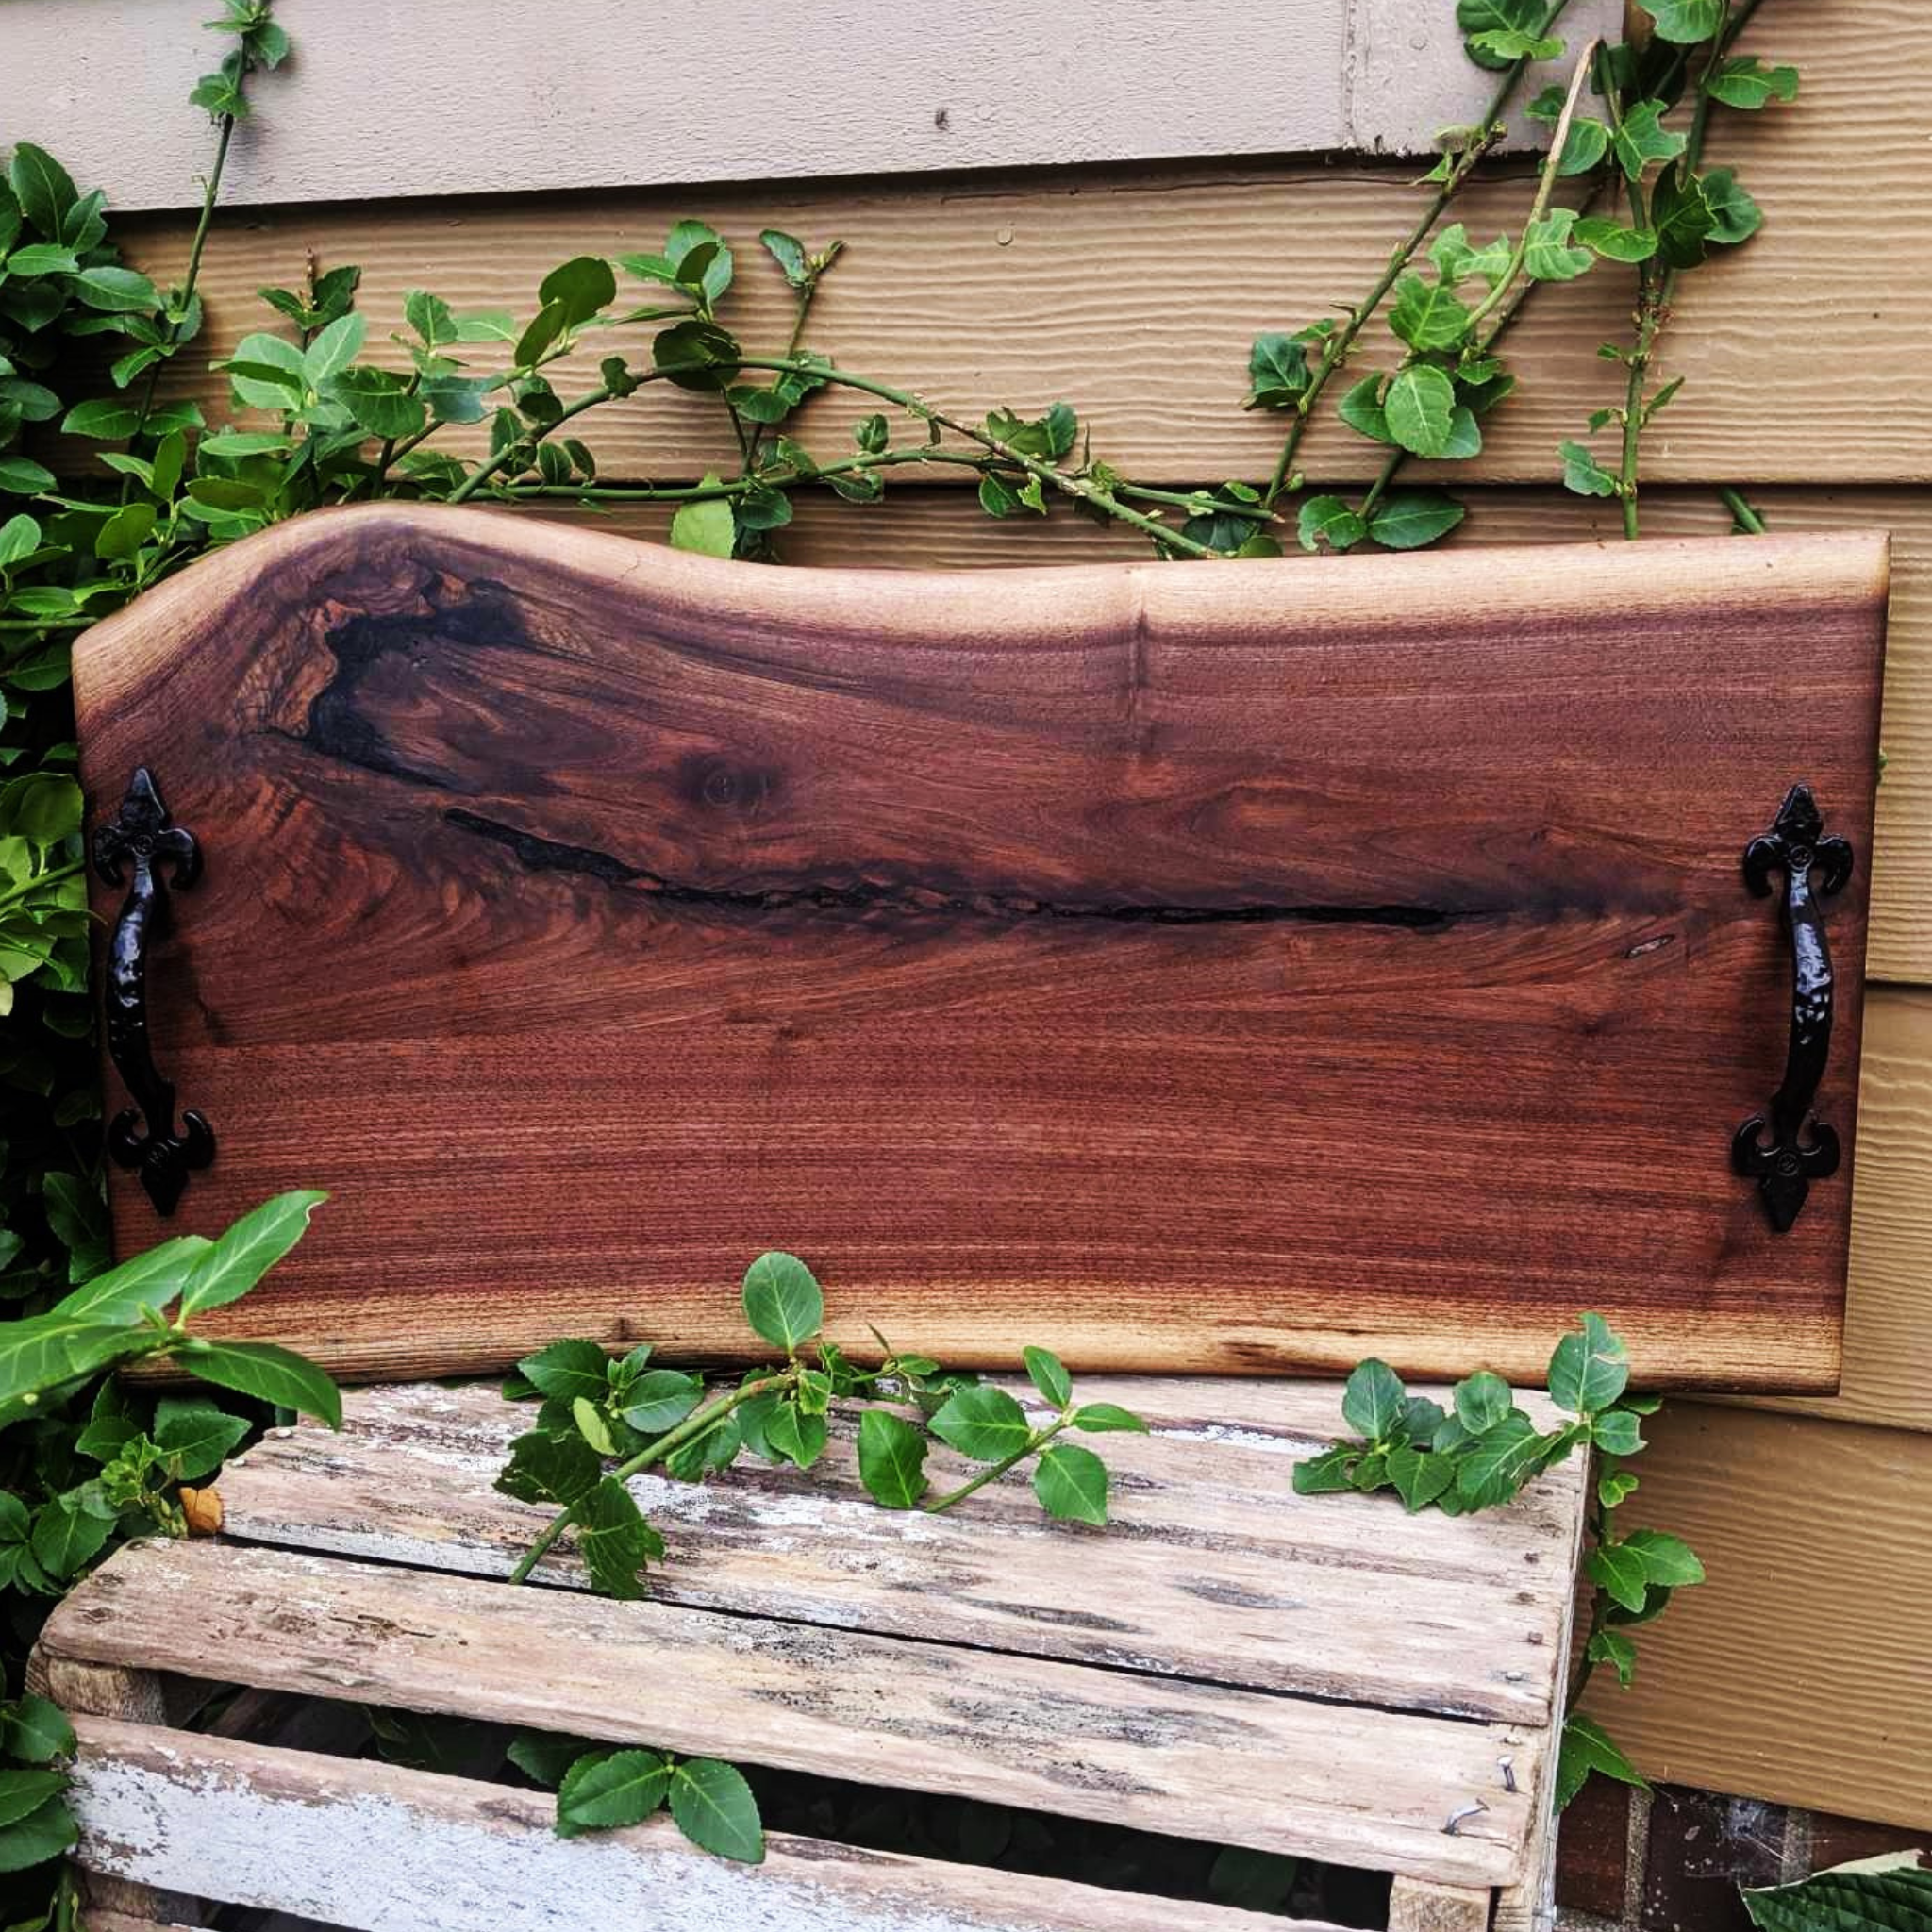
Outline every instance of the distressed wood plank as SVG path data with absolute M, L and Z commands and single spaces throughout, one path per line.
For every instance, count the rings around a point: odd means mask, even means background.
M 1111 1437 L 1104 1446 L 1115 1484 L 1108 1535 L 1076 1538 L 1041 1518 L 1023 1473 L 983 1491 L 970 1506 L 935 1519 L 879 1510 L 857 1480 L 854 1415 L 837 1416 L 829 1452 L 808 1475 L 748 1461 L 700 1488 L 644 1474 L 630 1490 L 671 1546 L 652 1591 L 663 1602 L 1378 1705 L 1547 1724 L 1566 1632 L 1583 1506 L 1581 1464 L 1552 1472 L 1507 1509 L 1457 1520 L 1362 1507 L 1357 1498 L 1294 1496 L 1288 1472 L 1340 1427 L 1333 1383 L 1299 1402 L 1274 1382 L 1255 1386 L 1286 1398 L 1241 1421 L 1228 1383 L 1135 1380 L 1081 1382 L 1082 1399 L 1127 1404 L 1151 1420 L 1152 1435 Z M 223 1474 L 225 1537 L 490 1577 L 504 1577 L 551 1514 L 496 1494 L 490 1487 L 529 1410 L 504 1403 L 488 1384 L 450 1390 L 430 1384 L 351 1392 L 341 1436 L 308 1426 L 271 1434 Z M 964 1479 L 971 1468 L 940 1447 L 929 1464 L 937 1490 Z M 567 1554 L 539 1571 L 541 1579 L 582 1589 L 581 1565 Z M 1300 1427 L 1282 1411 L 1309 1410 Z
M 50 1656 L 110 1662 L 151 1656 L 162 1630 L 171 1665 L 257 1686 L 496 1721 L 1001 1803 L 1457 1883 L 1507 1884 L 1521 1870 L 1532 1811 L 1525 1790 L 1505 1792 L 1496 1765 L 1508 1755 L 1529 1789 L 1548 1736 L 1537 1728 L 1336 1707 L 1301 1698 L 691 1609 L 657 1602 L 625 1603 L 258 1548 L 148 1541 L 121 1551 L 55 1613 L 41 1642 Z M 1490 1808 L 1450 1836 L 1443 1821 L 1478 1796 Z
M 812 340 L 845 365 L 978 414 L 994 404 L 1035 408 L 1064 395 L 1092 421 L 1095 453 L 1143 480 L 1267 475 L 1278 424 L 1240 410 L 1249 341 L 1261 330 L 1296 327 L 1369 287 L 1420 208 L 1411 167 L 1224 161 L 1041 176 L 621 192 L 590 199 L 547 196 L 241 211 L 217 224 L 204 271 L 210 357 L 271 319 L 254 291 L 300 281 L 306 258 L 362 263 L 374 341 L 400 324 L 403 291 L 425 285 L 464 307 L 532 307 L 541 275 L 570 255 L 656 249 L 673 218 L 705 215 L 739 242 L 753 296 L 739 310 L 746 341 L 782 345 L 790 324 L 785 290 L 752 260 L 758 228 L 774 224 L 816 242 L 842 235 L 851 252 L 825 285 Z M 1743 45 L 1804 68 L 1804 96 L 1792 109 L 1719 118 L 1710 158 L 1733 167 L 1768 210 L 1763 234 L 1688 282 L 1661 352 L 1664 370 L 1689 378 L 1650 441 L 1646 470 L 1654 480 L 1908 481 L 1932 475 L 1932 395 L 1897 376 L 1923 346 L 1924 275 L 1897 240 L 1932 225 L 1932 173 L 1923 166 L 1924 120 L 1897 75 L 1932 62 L 1932 12 L 1909 0 L 1860 0 L 1856 9 L 1773 8 L 1754 23 Z M 1469 472 L 1494 480 L 1552 480 L 1558 441 L 1578 434 L 1591 406 L 1620 400 L 1595 343 L 1628 335 L 1628 276 L 1601 271 L 1538 292 L 1508 341 L 1526 376 L 1524 391 L 1485 425 L 1486 449 Z M 586 430 L 609 476 L 688 477 L 735 458 L 714 407 L 658 395 L 591 419 Z M 1471 233 L 1518 225 L 1531 192 L 1521 168 L 1467 197 Z M 155 273 L 179 272 L 192 224 L 172 216 L 136 223 L 135 257 Z M 1310 441 L 1309 474 L 1367 479 L 1380 453 L 1342 432 Z M 804 418 L 809 446 L 844 444 L 847 424 L 874 405 L 824 398 Z M 221 414 L 223 382 L 189 369 L 177 371 Z M 1840 129 L 1859 128 L 1859 166 L 1842 165 Z M 1817 343 L 1832 341 L 1830 380 L 1820 380 Z
M 1642 1659 L 1633 1690 L 1619 1693 L 1613 1678 L 1593 1684 L 1587 1704 L 1652 1778 L 1923 1828 L 1932 1828 L 1932 1558 L 1924 1533 L 1925 1497 L 1932 1489 L 1932 1436 L 1685 1403 L 1671 1405 L 1644 1429 L 1654 1445 L 1642 1458 L 1637 1521 L 1685 1535 L 1702 1555 L 1710 1580 L 1675 1597 L 1668 1614 L 1639 1633 Z
M 72 1799 L 84 1834 L 79 1857 L 93 1869 L 144 1876 L 215 1899 L 290 1911 L 363 1932 L 575 1932 L 603 1923 L 651 1932 L 710 1932 L 719 1927 L 782 1927 L 785 1932 L 1173 1932 L 1183 1917 L 1190 1932 L 1243 1932 L 1263 1924 L 1281 1932 L 1341 1932 L 1324 1922 L 1266 1919 L 1243 1912 L 773 1834 L 761 1867 L 747 1868 L 694 1851 L 662 1816 L 641 1827 L 558 1840 L 547 1796 L 441 1775 L 84 1719 Z
M 1492 1899 L 1488 1891 L 1399 1878 L 1391 1890 L 1388 1932 L 1488 1932 L 1491 1922 Z
M 623 1338 L 646 1302 L 660 1342 L 714 1356 L 744 1345 L 731 1278 L 774 1239 L 806 1253 L 835 1289 L 839 1339 L 864 1347 L 867 1318 L 962 1363 L 988 1363 L 1021 1327 L 1090 1368 L 1346 1369 L 1368 1348 L 1420 1374 L 1541 1368 L 1552 1333 L 1591 1304 L 1618 1321 L 1647 1380 L 1734 1389 L 1827 1390 L 1836 1379 L 1850 1187 L 1827 1183 L 1783 1238 L 1720 1151 L 1738 1120 L 1763 1108 L 1786 1046 L 1790 967 L 1774 908 L 1741 889 L 1737 857 L 1799 772 L 1861 846 L 1870 816 L 1885 566 L 1882 539 L 1648 548 L 1544 564 L 1548 552 L 1382 558 L 1288 580 L 1282 563 L 934 578 L 765 572 L 497 514 L 382 507 L 300 521 L 208 560 L 92 632 L 75 654 L 86 776 L 97 821 L 144 763 L 215 858 L 171 942 L 156 1025 L 161 1060 L 225 1138 L 180 1223 L 214 1226 L 299 1171 L 341 1198 L 301 1250 L 225 1324 L 299 1343 L 354 1375 L 491 1368 L 557 1331 Z M 1863 873 L 1832 904 L 1840 1038 L 1822 1104 L 1850 1144 L 1864 899 Z M 152 1219 L 121 1174 L 122 1241 Z

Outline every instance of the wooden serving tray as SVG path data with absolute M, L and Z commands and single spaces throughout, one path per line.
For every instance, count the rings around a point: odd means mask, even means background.
M 951 575 L 763 570 L 492 512 L 382 507 L 303 518 L 208 559 L 88 634 L 75 653 L 84 773 L 97 824 L 144 765 L 207 862 L 150 962 L 154 1056 L 220 1143 L 166 1224 L 125 1174 L 114 1184 L 120 1244 L 221 1224 L 276 1190 L 316 1184 L 336 1197 L 268 1287 L 228 1313 L 232 1332 L 289 1341 L 352 1376 L 484 1370 L 565 1331 L 710 1356 L 743 1347 L 737 1275 L 766 1246 L 802 1253 L 825 1280 L 839 1339 L 867 1347 L 864 1324 L 963 1364 L 1041 1341 L 1084 1367 L 1263 1372 L 1339 1369 L 1374 1351 L 1418 1374 L 1532 1373 L 1580 1308 L 1607 1313 L 1650 1383 L 1800 1391 L 1834 1386 L 1840 1342 L 1887 563 L 1879 536 L 1457 552 L 1333 563 L 1108 566 Z M 1825 911 L 1837 980 L 1836 1043 L 1816 1104 L 1848 1157 L 1783 1234 L 1729 1158 L 1737 1124 L 1767 1107 L 1786 1058 L 1792 965 L 1776 902 L 1745 890 L 1740 858 L 1802 780 L 1858 862 Z

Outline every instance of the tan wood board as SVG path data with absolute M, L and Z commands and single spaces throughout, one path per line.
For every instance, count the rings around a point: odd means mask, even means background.
M 1507 1884 L 1522 1867 L 1546 1731 L 1341 1706 L 1291 1696 L 647 1602 L 623 1603 L 394 1567 L 214 1543 L 148 1541 L 125 1548 L 54 1613 L 42 1641 L 50 1656 L 147 1666 L 411 1710 L 448 1713 L 1088 1818 L 1186 1837 L 1472 1885 Z M 1446 1832 L 1447 1818 L 1478 1799 L 1489 1807 Z M 1510 1757 L 1521 1789 L 1507 1790 L 1498 1765 Z
M 817 244 L 842 236 L 851 251 L 827 280 L 810 341 L 842 364 L 976 416 L 997 404 L 1035 410 L 1063 396 L 1093 423 L 1095 454 L 1146 481 L 1267 475 L 1280 421 L 1241 411 L 1249 342 L 1261 330 L 1296 328 L 1365 292 L 1423 205 L 1412 164 L 1352 165 L 1305 159 L 820 185 L 620 191 L 591 197 L 537 196 L 233 211 L 216 224 L 204 272 L 209 357 L 275 319 L 254 293 L 262 284 L 300 285 L 307 260 L 362 263 L 374 342 L 400 326 L 403 291 L 425 286 L 463 308 L 534 309 L 538 281 L 568 256 L 657 249 L 674 218 L 706 216 L 738 243 L 747 298 L 736 311 L 746 342 L 780 350 L 790 330 L 789 297 L 754 241 L 771 224 Z M 1719 116 L 1710 151 L 1766 208 L 1766 228 L 1741 250 L 1687 279 L 1661 357 L 1688 384 L 1647 440 L 1646 474 L 1662 480 L 1907 481 L 1932 475 L 1932 396 L 1905 375 L 1923 353 L 1926 268 L 1901 241 L 1932 224 L 1924 110 L 1901 76 L 1932 62 L 1932 11 L 1908 0 L 1861 0 L 1848 7 L 1764 8 L 1742 45 L 1804 69 L 1803 95 L 1792 108 Z M 1486 449 L 1469 472 L 1494 480 L 1554 480 L 1560 440 L 1582 434 L 1591 408 L 1621 401 L 1620 371 L 1595 358 L 1597 341 L 1628 336 L 1632 277 L 1608 267 L 1537 293 L 1507 341 L 1525 386 L 1485 427 Z M 691 477 L 737 458 L 715 405 L 649 393 L 581 425 L 609 477 Z M 192 224 L 176 216 L 126 222 L 134 259 L 158 274 L 179 273 Z M 1504 185 L 1477 189 L 1461 210 L 1473 235 L 1520 225 L 1531 187 L 1519 163 Z M 1364 478 L 1379 466 L 1380 451 L 1341 431 L 1310 441 L 1310 475 Z M 821 398 L 803 420 L 808 446 L 833 449 L 871 400 Z M 220 418 L 225 381 L 199 371 L 199 348 L 176 372 Z M 586 382 L 610 343 L 600 336 L 584 360 Z M 1391 366 L 1379 341 L 1359 366 Z
M 865 1494 L 856 1475 L 856 1415 L 836 1415 L 830 1451 L 810 1474 L 770 1469 L 754 1459 L 701 1488 L 647 1475 L 631 1479 L 631 1492 L 671 1546 L 652 1594 L 668 1603 L 1390 1707 L 1548 1724 L 1560 1667 L 1584 1503 L 1580 1464 L 1555 1471 L 1505 1510 L 1459 1520 L 1291 1491 L 1291 1468 L 1341 1430 L 1336 1384 L 1083 1379 L 1082 1400 L 1119 1402 L 1148 1417 L 1155 1432 L 1099 1442 L 1113 1476 L 1112 1524 L 1107 1536 L 1075 1536 L 1043 1519 L 1021 1472 L 940 1518 L 881 1510 Z M 272 1434 L 223 1474 L 224 1534 L 232 1540 L 503 1578 L 552 1513 L 496 1495 L 491 1486 L 530 1408 L 504 1403 L 493 1386 L 401 1385 L 351 1393 L 341 1437 L 309 1425 Z M 928 1465 L 937 1491 L 955 1486 L 972 1471 L 941 1447 Z M 559 1552 L 539 1578 L 582 1589 L 579 1561 Z
M 500 514 L 383 508 L 304 521 L 207 561 L 92 633 L 75 654 L 86 776 L 97 821 L 147 764 L 211 860 L 156 969 L 154 1033 L 164 1066 L 224 1138 L 179 1224 L 205 1229 L 298 1177 L 341 1197 L 233 1327 L 291 1340 L 358 1375 L 495 1366 L 561 1329 L 711 1352 L 744 1344 L 732 1282 L 758 1248 L 793 1246 L 847 1296 L 835 1332 L 862 1343 L 867 1319 L 965 1362 L 1010 1358 L 1019 1325 L 1091 1367 L 1335 1368 L 1374 1348 L 1418 1373 L 1533 1372 L 1582 1305 L 1616 1318 L 1646 1379 L 1737 1389 L 1828 1390 L 1837 1374 L 1850 1187 L 1827 1181 L 1784 1237 L 1724 1155 L 1736 1123 L 1766 1106 L 1790 1030 L 1790 958 L 1774 905 L 1743 890 L 1738 857 L 1801 775 L 1854 844 L 1868 849 L 1885 576 L 1880 539 L 1596 553 L 1383 558 L 1319 575 L 1274 563 L 936 577 L 761 572 Z M 1840 1041 L 1821 1102 L 1850 1143 L 1865 890 L 1858 874 L 1832 906 Z M 116 1198 L 124 1245 L 154 1223 L 126 1175 Z
M 1840 1425 L 1696 1404 L 1672 1405 L 1645 1428 L 1653 1445 L 1637 1465 L 1643 1485 L 1624 1513 L 1688 1537 L 1704 1559 L 1710 1580 L 1676 1595 L 1667 1614 L 1637 1633 L 1641 1659 L 1633 1690 L 1593 1685 L 1587 1703 L 1653 1778 L 1932 1830 L 1932 1551 L 1925 1535 L 1925 1498 L 1932 1490 L 1932 1438 L 1923 1433 Z
M 575 1932 L 598 1923 L 665 1932 L 712 1932 L 716 1927 L 783 1926 L 786 1932 L 1172 1932 L 1182 1909 L 1191 1932 L 1247 1932 L 1257 1921 L 1249 1913 L 863 1849 L 774 1833 L 757 1869 L 704 1855 L 684 1841 L 668 1817 L 626 1829 L 558 1840 L 548 1796 L 445 1775 L 84 1718 L 71 1799 L 83 1831 L 78 1858 L 87 1868 L 225 1901 L 277 1909 L 364 1932 L 472 1932 L 513 1921 L 520 1932 Z M 1324 1922 L 1268 1920 L 1282 1932 L 1341 1932 Z M 89 1913 L 89 1927 L 112 1932 L 117 1922 Z

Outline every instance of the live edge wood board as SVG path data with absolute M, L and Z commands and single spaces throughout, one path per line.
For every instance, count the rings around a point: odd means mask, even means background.
M 736 1278 L 759 1249 L 791 1247 L 822 1274 L 840 1338 L 866 1347 L 864 1324 L 966 1364 L 1038 1341 L 1090 1367 L 1257 1372 L 1342 1368 L 1374 1351 L 1416 1373 L 1533 1372 L 1580 1308 L 1609 1314 L 1651 1384 L 1804 1391 L 1832 1388 L 1840 1361 L 1886 572 L 1881 536 L 1482 551 L 1291 567 L 1117 565 L 955 575 L 762 570 L 487 511 L 370 508 L 299 520 L 208 560 L 88 634 L 75 653 L 84 774 L 96 824 L 144 764 L 207 860 L 149 966 L 156 1058 L 220 1141 L 170 1224 L 116 1174 L 119 1245 L 219 1225 L 267 1194 L 301 1183 L 333 1191 L 305 1244 L 224 1322 L 365 1377 L 489 1369 L 561 1332 L 708 1356 L 743 1350 Z M 1732 1129 L 1767 1105 L 1785 1063 L 1791 968 L 1775 905 L 1744 890 L 1740 855 L 1801 780 L 1859 859 L 1826 915 L 1839 991 L 1833 1057 L 1817 1102 L 1848 1155 L 1783 1236 L 1727 1162 Z

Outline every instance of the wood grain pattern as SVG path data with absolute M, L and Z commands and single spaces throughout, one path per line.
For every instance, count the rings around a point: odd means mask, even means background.
M 1297 327 L 1366 290 L 1421 207 L 1411 167 L 1301 159 L 803 186 L 661 190 L 240 211 L 217 224 L 203 274 L 208 358 L 272 320 L 254 291 L 265 284 L 298 285 L 308 258 L 361 263 L 374 343 L 400 325 L 403 291 L 427 286 L 462 306 L 532 308 L 541 275 L 571 255 L 656 249 L 673 218 L 705 215 L 743 245 L 765 225 L 852 245 L 824 288 L 813 340 L 843 364 L 977 414 L 997 404 L 1036 409 L 1064 395 L 1093 422 L 1095 453 L 1146 481 L 1266 475 L 1279 425 L 1240 409 L 1248 344 L 1258 331 Z M 1663 348 L 1664 367 L 1689 378 L 1645 450 L 1651 480 L 1900 482 L 1932 476 L 1932 392 L 1900 377 L 1923 349 L 1927 271 L 1901 240 L 1932 225 L 1923 112 L 1898 77 L 1932 63 L 1932 11 L 1909 0 L 1857 0 L 1856 7 L 1768 8 L 1742 45 L 1803 68 L 1803 97 L 1791 109 L 1720 119 L 1710 158 L 1733 167 L 1768 211 L 1762 235 L 1687 283 Z M 1630 278 L 1602 271 L 1539 292 L 1509 337 L 1524 389 L 1485 425 L 1486 447 L 1471 471 L 1491 480 L 1555 480 L 1558 441 L 1578 434 L 1591 408 L 1618 400 L 1596 342 L 1628 336 Z M 590 436 L 608 477 L 690 477 L 736 457 L 715 407 L 659 395 L 591 419 Z M 791 322 L 784 287 L 748 261 L 741 315 L 745 341 L 782 346 Z M 1531 191 L 1522 166 L 1467 197 L 1471 233 L 1518 226 Z M 178 276 L 192 224 L 172 217 L 134 224 L 136 259 L 156 274 Z M 1309 475 L 1366 480 L 1381 458 L 1345 432 L 1310 441 Z M 809 446 L 834 447 L 870 402 L 824 398 L 804 419 Z M 206 373 L 199 350 L 175 366 L 218 418 L 226 413 L 224 379 Z M 1857 166 L 1844 165 L 1842 130 L 1858 129 Z M 1362 366 L 1389 358 L 1372 341 Z
M 80 1858 L 93 1870 L 145 1877 L 240 1904 L 271 1907 L 361 1932 L 467 1932 L 515 1925 L 516 1932 L 575 1932 L 601 1923 L 654 1932 L 711 1932 L 721 1927 L 792 1932 L 1174 1932 L 1182 1910 L 1188 1932 L 1248 1932 L 1259 1922 L 1250 1913 L 845 1846 L 780 1833 L 768 1837 L 765 1863 L 753 1870 L 693 1851 L 663 1816 L 642 1826 L 560 1840 L 553 1835 L 549 1798 L 455 1777 L 84 1719 L 72 1799 L 85 1833 Z M 1268 1919 L 1269 1932 L 1341 1932 L 1324 1922 Z M 92 1932 L 140 1932 L 140 1923 L 88 1915 Z
M 854 1460 L 855 1417 L 836 1417 L 832 1448 L 808 1477 L 749 1462 L 701 1490 L 650 1475 L 632 1479 L 631 1491 L 672 1545 L 653 1595 L 677 1605 L 1389 1707 L 1547 1724 L 1566 1632 L 1583 1503 L 1581 1465 L 1555 1471 L 1505 1511 L 1456 1521 L 1291 1492 L 1288 1472 L 1340 1428 L 1334 1384 L 1134 1378 L 1082 1383 L 1083 1398 L 1130 1404 L 1155 1430 L 1107 1445 L 1116 1485 L 1109 1535 L 1078 1540 L 1078 1561 L 1068 1562 L 1069 1534 L 1042 1521 L 1022 1476 L 991 1486 L 968 1508 L 928 1521 L 879 1510 L 861 1491 Z M 224 1473 L 225 1536 L 235 1541 L 502 1579 L 549 1515 L 499 1495 L 490 1487 L 528 1411 L 503 1403 L 492 1386 L 399 1385 L 350 1394 L 341 1436 L 308 1426 L 272 1434 Z M 579 1561 L 566 1553 L 540 1573 L 545 1582 L 582 1589 Z M 941 1487 L 958 1459 L 940 1448 L 929 1465 Z
M 1642 1459 L 1638 1520 L 1685 1535 L 1704 1557 L 1710 1580 L 1674 1599 L 1669 1614 L 1641 1632 L 1642 1662 L 1633 1690 L 1593 1685 L 1586 1707 L 1606 1722 L 1649 1776 L 1932 1831 L 1932 1554 L 1925 1536 L 1925 1497 L 1932 1489 L 1932 1436 L 1917 1432 L 1821 1424 L 1809 1418 L 1765 1415 L 1702 1404 L 1673 1404 L 1645 1429 L 1653 1444 Z
M 421 1711 L 437 1711 L 992 1802 L 1457 1883 L 1499 1886 L 1519 1875 L 1533 1811 L 1527 1795 L 1549 1734 L 1529 1726 L 1339 1707 L 1295 1696 L 687 1608 L 661 1602 L 624 1603 L 260 1548 L 151 1541 L 124 1548 L 53 1614 L 42 1641 L 50 1654 L 93 1661 L 154 1660 L 157 1631 L 166 1631 L 170 1665 L 232 1681 Z M 1478 1797 L 1489 1807 L 1448 1834 L 1443 1820 Z M 1510 1756 L 1524 1790 L 1505 1790 L 1496 1766 Z
M 381 508 L 296 524 L 210 560 L 92 633 L 75 656 L 89 791 L 98 814 L 145 762 L 213 858 L 164 972 L 178 990 L 157 1025 L 163 1062 L 226 1137 L 185 1219 L 208 1226 L 301 1174 L 342 1199 L 236 1327 L 291 1338 L 352 1374 L 492 1366 L 559 1330 L 717 1351 L 741 1337 L 731 1283 L 750 1254 L 784 1242 L 824 1268 L 855 1341 L 865 1316 L 969 1361 L 1020 1325 L 1091 1367 L 1344 1368 L 1370 1347 L 1418 1372 L 1530 1371 L 1581 1305 L 1616 1317 L 1651 1380 L 1808 1390 L 1835 1380 L 1850 1189 L 1825 1184 L 1793 1234 L 1774 1239 L 1721 1153 L 1732 1125 L 1763 1104 L 1783 1055 L 1789 971 L 1774 912 L 1740 888 L 1736 855 L 1801 772 L 1856 843 L 1867 843 L 1885 577 L 1882 541 L 1852 539 L 1591 557 L 1587 574 L 1473 556 L 1385 559 L 1291 578 L 1280 564 L 974 577 L 784 576 L 497 516 Z M 1863 879 L 1833 904 L 1842 1041 L 1824 1105 L 1851 1127 Z

